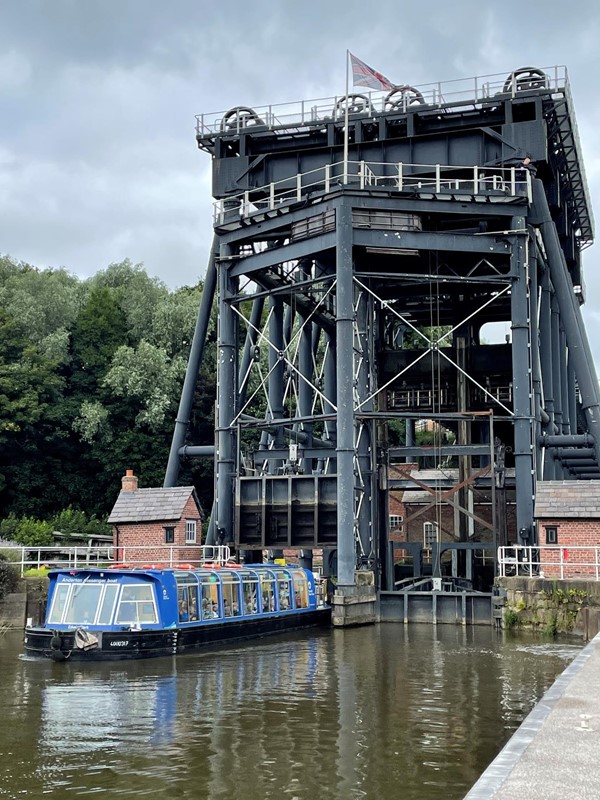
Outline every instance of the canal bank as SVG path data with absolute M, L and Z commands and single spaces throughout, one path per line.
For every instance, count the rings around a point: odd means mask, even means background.
M 548 636 L 564 634 L 581 637 L 585 641 L 591 641 L 600 630 L 600 582 L 590 580 L 574 579 L 562 580 L 537 577 L 516 576 L 497 578 L 496 585 L 505 598 L 502 619 L 504 628 L 528 628 Z
M 596 800 L 599 794 L 598 762 L 600 754 L 600 696 L 596 690 L 600 683 L 600 634 L 598 634 L 563 672 L 534 708 L 500 753 L 488 767 L 467 795 L 464 800 L 562 800 L 569 797 Z

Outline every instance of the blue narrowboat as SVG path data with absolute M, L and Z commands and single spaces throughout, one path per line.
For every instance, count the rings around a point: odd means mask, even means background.
M 160 565 L 148 565 L 138 568 L 117 565 L 107 568 L 60 569 L 50 572 L 46 617 L 43 625 L 26 628 L 24 642 L 25 653 L 29 656 L 50 658 L 56 661 L 75 660 L 120 660 L 172 655 L 199 650 L 212 645 L 330 623 L 330 608 L 322 602 L 314 573 L 303 568 L 270 564 L 244 565 L 215 563 L 201 566 L 186 564 L 165 568 Z

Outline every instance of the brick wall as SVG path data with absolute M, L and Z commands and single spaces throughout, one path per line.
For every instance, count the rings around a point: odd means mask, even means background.
M 597 571 L 595 563 L 600 554 L 596 554 L 595 547 L 600 548 L 600 519 L 545 519 L 537 522 L 541 569 L 546 577 L 560 577 L 562 564 L 562 574 L 565 578 L 570 577 L 596 577 Z M 553 526 L 557 528 L 557 546 L 546 545 L 546 526 Z
M 123 523 L 113 526 L 113 543 L 116 549 L 115 559 L 120 562 L 144 564 L 159 563 L 163 564 L 196 562 L 200 561 L 201 529 L 201 517 L 193 497 L 191 495 L 185 506 L 181 519 L 177 521 L 169 520 L 134 523 Z M 186 544 L 186 523 L 187 519 L 196 521 L 197 536 L 196 545 Z M 165 527 L 174 527 L 174 544 L 165 544 Z

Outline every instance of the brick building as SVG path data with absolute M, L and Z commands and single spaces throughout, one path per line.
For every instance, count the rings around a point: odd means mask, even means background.
M 392 485 L 389 491 L 389 541 L 419 543 L 427 549 L 433 541 L 453 542 L 458 540 L 459 512 L 448 500 L 457 503 L 458 497 L 453 488 L 459 483 L 458 470 L 454 468 L 442 469 L 419 469 L 417 464 L 390 465 L 389 476 Z M 472 488 L 472 512 L 477 519 L 469 519 L 467 525 L 470 541 L 493 542 L 493 533 L 489 526 L 493 524 L 492 494 L 488 477 L 485 483 L 476 483 Z M 496 490 L 496 503 L 502 505 L 502 519 L 496 513 L 496 523 L 500 540 L 500 525 L 506 526 L 504 534 L 508 542 L 516 539 L 516 513 L 514 489 L 505 489 L 501 495 Z M 394 488 L 392 482 L 402 480 L 405 485 L 401 488 Z
M 190 486 L 167 488 L 138 488 L 138 478 L 128 469 L 122 480 L 122 489 L 108 519 L 113 527 L 113 543 L 118 561 L 134 564 L 196 562 L 200 560 L 201 530 L 203 515 L 194 487 Z
M 596 565 L 598 557 L 596 547 L 600 548 L 600 480 L 570 480 L 568 481 L 538 481 L 536 489 L 535 516 L 540 554 L 541 569 L 546 577 L 561 577 L 561 562 L 563 576 L 596 577 L 599 569 Z

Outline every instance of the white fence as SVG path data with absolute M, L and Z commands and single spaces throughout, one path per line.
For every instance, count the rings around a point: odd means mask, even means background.
M 600 546 L 565 546 L 540 544 L 532 546 L 515 545 L 499 547 L 498 552 L 498 567 L 500 577 L 506 577 L 515 575 L 529 577 L 590 580 L 600 581 Z
M 200 566 L 210 563 L 224 564 L 231 560 L 230 548 L 224 545 L 214 546 L 140 546 L 123 547 L 105 546 L 64 546 L 29 547 L 2 546 L 0 550 L 9 555 L 10 562 L 20 569 L 22 575 L 30 569 L 82 569 L 87 567 L 120 566 L 144 568 L 175 567 L 182 562 L 181 552 L 185 552 L 187 557 L 192 551 L 194 558 L 186 558 L 185 563 Z
M 378 187 L 398 191 L 436 194 L 464 195 L 466 200 L 476 196 L 498 194 L 504 200 L 523 195 L 531 202 L 531 176 L 528 171 L 514 166 L 508 167 L 495 166 L 420 164 L 393 162 L 340 161 L 239 193 L 214 202 L 214 223 L 219 224 L 277 209 L 294 202 L 299 202 L 309 194 L 315 192 L 328 193 L 340 185 L 362 189 Z

